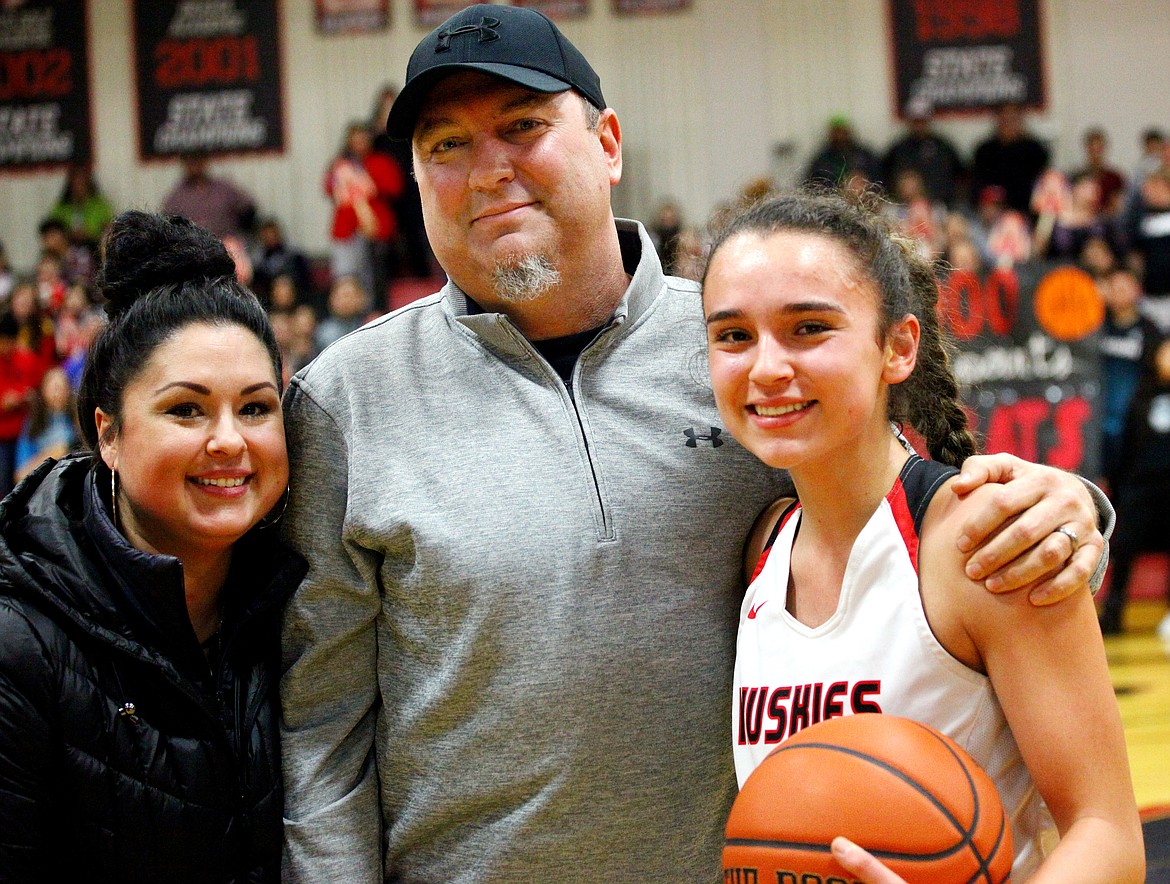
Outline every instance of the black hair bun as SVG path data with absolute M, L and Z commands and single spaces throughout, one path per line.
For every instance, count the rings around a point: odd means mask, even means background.
M 122 314 L 140 297 L 159 287 L 222 278 L 235 279 L 235 263 L 221 241 L 208 231 L 184 217 L 131 210 L 119 214 L 113 221 L 103 241 L 103 257 L 95 279 L 96 289 L 106 301 L 106 312 L 112 318 Z

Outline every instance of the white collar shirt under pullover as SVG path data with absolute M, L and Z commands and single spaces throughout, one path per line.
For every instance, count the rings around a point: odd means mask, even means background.
M 816 629 L 802 624 L 786 610 L 791 553 L 800 520 L 799 505 L 784 514 L 780 529 L 742 603 L 734 681 L 732 737 L 739 784 L 780 743 L 803 728 L 830 717 L 867 712 L 893 714 L 926 723 L 948 735 L 971 754 L 993 779 L 1011 821 L 1015 856 L 1013 881 L 1021 881 L 1033 872 L 1042 859 L 1041 836 L 1055 826 L 1028 773 L 988 677 L 965 666 L 946 651 L 931 632 L 919 595 L 917 565 L 919 529 L 930 498 L 953 470 L 912 454 L 896 483 L 855 540 L 847 565 L 836 612 Z

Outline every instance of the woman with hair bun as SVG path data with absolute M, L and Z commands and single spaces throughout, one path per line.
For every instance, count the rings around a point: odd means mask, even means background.
M 275 699 L 280 611 L 307 568 L 268 528 L 281 515 L 288 473 L 280 400 L 281 357 L 264 311 L 254 296 L 237 282 L 231 258 L 217 238 L 183 218 L 128 211 L 115 219 L 106 237 L 98 282 L 110 321 L 92 346 L 78 396 L 81 431 L 92 451 L 44 462 L 0 504 L 0 880 L 267 881 L 280 878 L 282 795 Z

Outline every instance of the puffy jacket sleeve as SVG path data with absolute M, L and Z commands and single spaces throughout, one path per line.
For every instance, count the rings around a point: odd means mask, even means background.
M 55 696 L 53 669 L 44 644 L 23 612 L 6 599 L 0 599 L 0 881 L 26 882 L 40 879 L 49 863 L 52 832 L 60 833 L 60 821 L 52 821 L 49 797 L 52 793 L 51 774 L 53 770 L 57 728 L 50 718 L 50 698 Z

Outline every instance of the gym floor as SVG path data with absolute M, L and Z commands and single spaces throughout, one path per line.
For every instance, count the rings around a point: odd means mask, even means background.
M 1124 725 L 1137 803 L 1143 814 L 1147 856 L 1147 884 L 1170 884 L 1170 646 L 1164 646 L 1154 630 L 1168 609 L 1163 599 L 1136 598 L 1127 606 L 1125 634 L 1105 638 L 1106 651 Z

